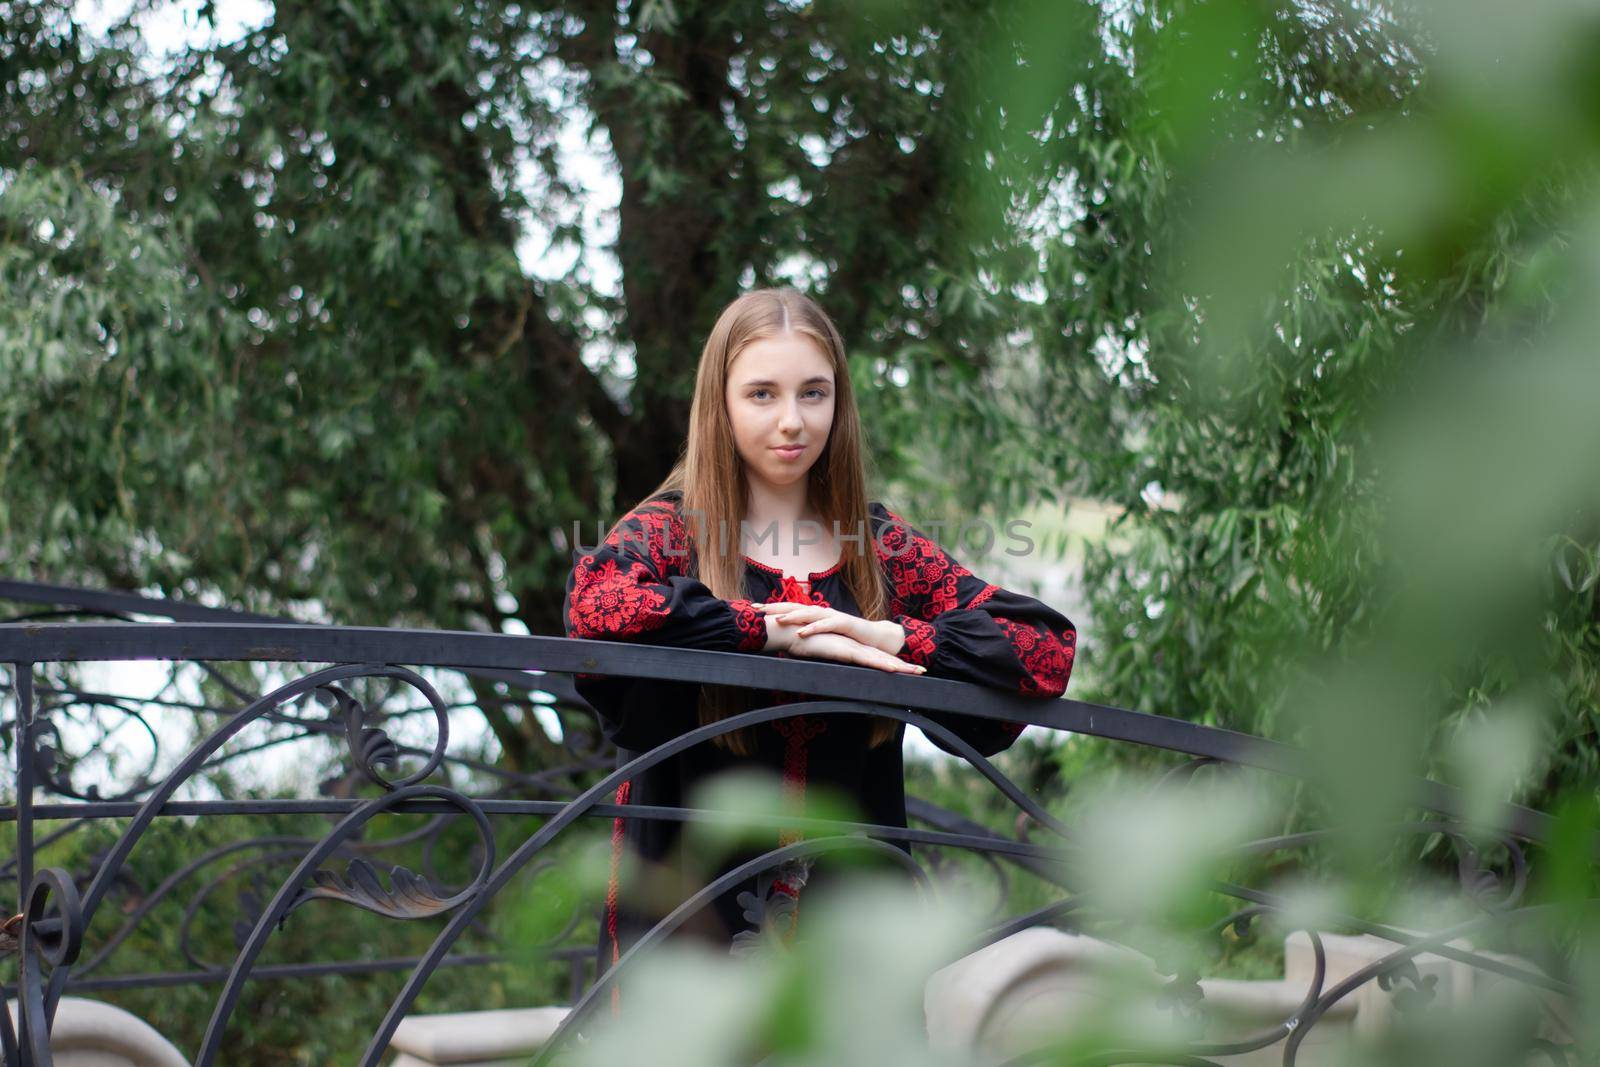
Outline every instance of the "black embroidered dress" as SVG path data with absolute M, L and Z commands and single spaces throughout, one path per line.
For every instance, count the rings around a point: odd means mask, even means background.
M 843 580 L 842 563 L 800 579 L 746 557 L 744 599 L 720 600 L 701 581 L 688 575 L 690 537 L 680 512 L 681 493 L 659 494 L 628 513 L 596 551 L 575 555 L 564 609 L 567 636 L 752 653 L 766 646 L 765 616 L 754 604 L 780 601 L 819 604 L 854 615 L 862 614 Z M 927 674 L 1050 699 L 1063 694 L 1073 662 L 1075 630 L 1069 619 L 1037 600 L 981 580 L 876 501 L 870 506 L 872 547 L 884 570 L 890 615 L 907 633 L 900 659 L 927 667 Z M 751 729 L 753 754 L 741 757 L 709 743 L 696 746 L 625 783 L 617 793 L 618 804 L 686 806 L 696 785 L 719 772 L 754 765 L 782 776 L 786 794 L 799 800 L 807 788 L 829 788 L 853 802 L 863 820 L 884 825 L 906 826 L 901 729 L 890 741 L 869 749 L 870 718 L 799 716 Z M 626 761 L 697 726 L 699 684 L 578 674 L 575 687 L 600 715 L 602 727 Z M 618 818 L 613 829 L 613 874 L 602 933 L 602 956 L 612 963 L 694 885 L 656 892 L 616 876 L 624 851 L 645 862 L 650 881 L 665 881 L 682 828 L 678 821 Z M 988 756 L 1010 746 L 1023 724 L 936 713 L 933 717 Z M 750 925 L 738 896 L 756 888 L 753 882 L 721 896 L 701 932 L 727 940 Z M 807 698 L 772 691 L 751 693 L 750 707 L 768 707 Z M 722 871 L 800 836 L 776 833 L 771 846 L 724 861 Z

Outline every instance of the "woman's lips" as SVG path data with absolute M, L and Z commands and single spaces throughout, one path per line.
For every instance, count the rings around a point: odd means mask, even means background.
M 788 460 L 792 460 L 801 456 L 805 450 L 805 446 L 782 447 L 774 448 L 773 451 L 782 458 Z

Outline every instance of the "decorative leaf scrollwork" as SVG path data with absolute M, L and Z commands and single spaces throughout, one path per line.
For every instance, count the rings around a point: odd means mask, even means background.
M 1186 1022 L 1205 1023 L 1210 1016 L 1203 989 L 1200 985 L 1198 972 L 1185 968 L 1175 975 L 1158 993 L 1156 1001 L 1159 1006 L 1171 1012 L 1175 1018 Z
M 363 767 L 391 769 L 399 765 L 399 748 L 383 729 L 362 727 L 359 732 L 354 748 Z
M 434 713 L 438 729 L 433 748 L 423 766 L 410 775 L 392 780 L 384 775 L 383 769 L 392 770 L 398 766 L 401 749 L 383 729 L 365 726 L 366 707 L 341 686 L 330 681 L 317 686 L 317 691 L 332 700 L 334 718 L 342 717 L 349 751 L 356 768 L 372 782 L 391 792 L 419 783 L 432 775 L 442 763 L 448 745 L 449 729 L 448 707 L 433 686 L 415 672 L 397 666 L 384 666 L 367 672 L 366 677 L 387 677 L 408 686 L 422 694 Z
M 22 925 L 26 918 L 25 913 L 17 913 L 0 924 L 0 956 L 12 955 L 17 953 L 20 949 L 21 931 Z
M 1393 994 L 1396 1010 L 1404 1012 L 1412 1012 L 1422 1009 L 1436 998 L 1438 975 L 1421 975 L 1413 959 L 1407 958 L 1392 968 L 1376 975 L 1379 988 Z
M 333 718 L 343 720 L 349 750 L 358 769 L 370 780 L 387 787 L 387 780 L 379 773 L 380 769 L 393 770 L 399 763 L 399 748 L 383 729 L 364 726 L 365 706 L 341 686 L 330 684 L 319 687 L 318 692 L 333 701 Z
M 758 951 L 765 946 L 783 946 L 792 935 L 796 926 L 799 894 L 809 878 L 813 862 L 808 856 L 786 862 L 778 867 L 758 875 L 755 893 L 744 891 L 736 897 L 751 928 L 736 933 L 730 946 L 730 955 L 741 956 Z
M 421 877 L 404 867 L 396 865 L 390 868 L 391 888 L 386 888 L 373 865 L 358 857 L 348 864 L 346 877 L 321 868 L 312 874 L 316 887 L 303 887 L 284 914 L 284 918 L 309 901 L 319 899 L 339 900 L 387 917 L 399 919 L 420 919 L 440 914 L 452 907 L 454 902 L 440 895 Z
M 1478 906 L 1489 912 L 1499 912 L 1511 909 L 1519 903 L 1526 887 L 1527 875 L 1526 856 L 1519 842 L 1509 836 L 1501 837 L 1510 867 L 1509 877 L 1486 862 L 1482 852 L 1470 841 L 1461 835 L 1452 833 L 1450 837 L 1458 852 L 1458 875 L 1464 894 Z

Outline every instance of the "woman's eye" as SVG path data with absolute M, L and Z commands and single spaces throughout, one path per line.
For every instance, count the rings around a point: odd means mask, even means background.
M 757 389 L 752 391 L 750 395 L 752 399 L 760 399 L 767 395 L 769 391 L 765 389 Z M 807 391 L 805 395 L 815 395 L 820 398 L 827 396 L 825 390 L 818 388 L 814 388 Z

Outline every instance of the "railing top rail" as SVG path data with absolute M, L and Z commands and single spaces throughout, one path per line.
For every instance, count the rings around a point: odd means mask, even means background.
M 1304 753 L 1281 743 L 1172 718 L 1067 699 L 1047 700 L 1017 696 L 963 682 L 927 677 L 909 678 L 867 668 L 807 660 L 623 642 L 468 632 L 290 624 L 169 623 L 0 623 L 0 662 L 69 662 L 152 659 L 332 663 L 383 662 L 456 669 L 491 669 L 608 675 L 665 681 L 710 682 L 1009 720 L 1141 744 L 1294 774 L 1306 773 Z
M 247 612 L 231 608 L 219 608 L 113 590 L 91 589 L 68 585 L 0 579 L 0 600 L 39 604 L 60 608 L 75 608 L 97 612 L 153 615 L 180 621 L 203 622 L 295 622 L 292 618 Z
M 1279 742 L 1175 718 L 1068 699 L 1044 700 L 1015 696 L 963 682 L 925 677 L 911 678 L 866 668 L 806 660 L 621 642 L 467 632 L 272 623 L 23 622 L 0 625 L 0 664 L 154 659 L 334 663 L 391 663 L 456 669 L 600 674 L 668 681 L 715 683 L 1014 721 L 1219 760 L 1298 777 L 1313 776 L 1316 766 L 1305 751 Z M 1433 781 L 1417 780 L 1416 803 L 1459 818 L 1467 808 L 1458 790 Z M 1504 805 L 1502 823 L 1518 835 L 1539 840 L 1548 831 L 1549 817 L 1522 806 Z

